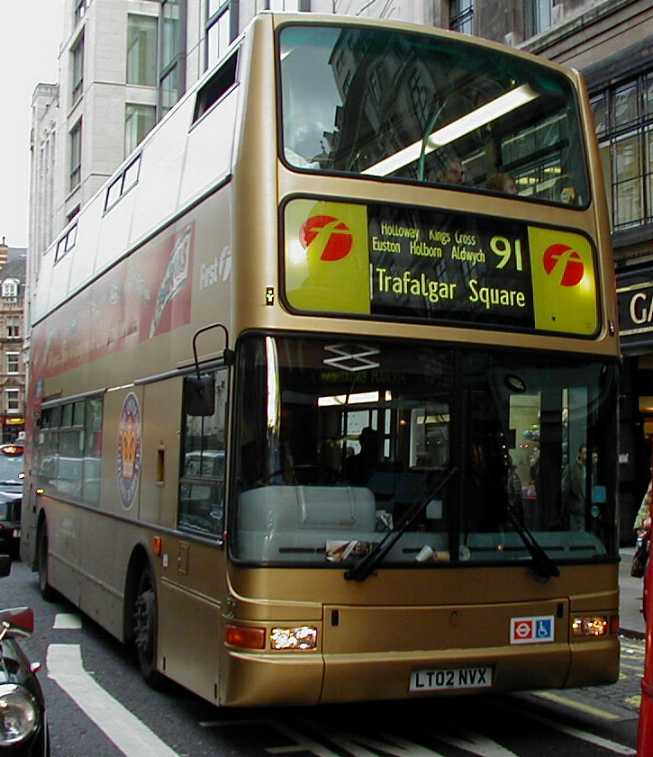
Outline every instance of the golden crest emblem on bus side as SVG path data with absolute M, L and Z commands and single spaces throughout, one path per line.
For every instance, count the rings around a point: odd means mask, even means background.
M 141 412 L 138 397 L 131 391 L 125 398 L 122 407 L 119 421 L 118 432 L 117 459 L 117 477 L 118 487 L 123 507 L 128 509 L 132 506 L 140 478 L 142 451 Z

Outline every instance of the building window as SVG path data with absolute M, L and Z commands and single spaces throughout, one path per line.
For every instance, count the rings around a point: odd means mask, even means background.
M 174 105 L 178 100 L 180 95 L 178 81 L 178 73 L 177 68 L 173 68 L 166 76 L 161 79 L 160 88 L 160 109 L 161 113 L 160 117 L 163 117 Z
M 16 352 L 6 352 L 6 366 L 8 374 L 19 374 L 19 365 L 20 353 Z
M 638 226 L 644 223 L 653 223 L 653 70 L 632 80 L 620 83 L 594 96 L 591 101 L 601 157 L 612 228 L 617 231 Z
M 230 31 L 231 18 L 230 3 L 223 0 L 208 0 L 207 7 L 206 34 L 206 65 L 207 69 L 211 69 L 224 54 L 231 40 Z
M 157 17 L 133 15 L 129 14 L 128 19 L 127 65 L 127 84 L 156 86 Z
M 550 28 L 552 20 L 552 0 L 525 0 L 524 14 L 525 24 L 525 37 L 528 38 L 541 33 Z
M 125 155 L 130 154 L 154 126 L 156 119 L 156 110 L 154 106 L 143 105 L 139 104 L 126 104 L 125 117 Z
M 269 10 L 277 12 L 299 12 L 300 10 L 299 6 L 300 4 L 299 0 L 269 0 Z
M 13 318 L 7 320 L 7 338 L 20 338 L 20 320 Z
M 81 163 L 82 141 L 82 122 L 80 118 L 73 128 L 70 133 L 70 191 L 79 186 L 81 178 Z
M 20 389 L 5 389 L 6 409 L 7 413 L 16 413 L 20 411 Z
M 74 0 L 74 14 L 75 24 L 79 23 L 85 16 L 88 8 L 91 4 L 91 0 Z
M 185 88 L 185 42 L 186 30 L 184 10 L 185 6 L 178 0 L 161 0 L 161 14 L 159 22 L 159 120 L 175 105 Z
M 452 0 L 450 7 L 450 29 L 460 33 L 473 34 L 474 0 Z
M 13 299 L 17 298 L 18 290 L 18 282 L 14 279 L 6 279 L 2 284 L 2 297 L 6 299 L 7 298 Z
M 161 66 L 164 69 L 175 62 L 179 52 L 180 42 L 179 38 L 180 34 L 180 9 L 178 0 L 163 0 L 162 7 Z
M 71 71 L 72 69 L 72 104 L 76 103 L 83 93 L 83 80 L 84 58 L 84 36 L 82 32 L 71 51 L 72 61 Z

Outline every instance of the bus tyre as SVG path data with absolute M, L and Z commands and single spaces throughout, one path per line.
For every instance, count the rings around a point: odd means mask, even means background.
M 133 621 L 134 641 L 139 667 L 143 678 L 153 689 L 161 686 L 163 678 L 156 668 L 157 632 L 157 603 L 154 583 L 150 569 L 146 567 L 141 573 L 139 578 L 136 598 L 134 604 Z
M 48 578 L 48 546 L 47 527 L 44 523 L 39 532 L 37 546 L 37 560 L 38 580 L 39 590 L 44 600 L 51 601 L 55 598 L 55 592 L 49 583 Z

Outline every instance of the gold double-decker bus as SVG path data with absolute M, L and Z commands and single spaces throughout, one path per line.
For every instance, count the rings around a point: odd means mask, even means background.
M 216 66 L 191 89 L 71 223 L 44 256 L 34 308 L 22 553 L 37 568 L 42 594 L 60 592 L 120 640 L 134 644 L 146 680 L 166 676 L 218 705 L 302 704 L 599 684 L 617 680 L 619 647 L 616 455 L 618 347 L 613 269 L 601 173 L 585 89 L 578 73 L 491 43 L 422 27 L 342 18 L 264 13 L 257 17 Z

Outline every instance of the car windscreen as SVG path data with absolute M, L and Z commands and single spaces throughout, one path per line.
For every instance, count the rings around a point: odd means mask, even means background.
M 0 452 L 0 481 L 19 481 L 19 476 L 23 471 L 23 455 L 9 456 L 5 455 Z

